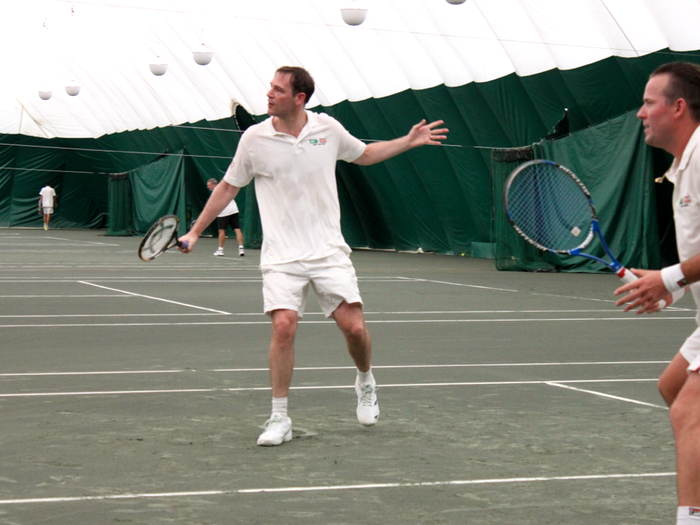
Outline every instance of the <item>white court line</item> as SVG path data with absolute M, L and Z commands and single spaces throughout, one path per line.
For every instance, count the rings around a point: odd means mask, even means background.
M 372 369 L 396 370 L 426 368 L 469 368 L 512 367 L 537 367 L 560 366 L 566 367 L 577 366 L 602 366 L 639 364 L 644 365 L 669 364 L 668 360 L 659 361 L 653 360 L 646 361 L 605 361 L 583 362 L 559 362 L 511 363 L 479 363 L 471 364 L 467 363 L 447 364 L 387 365 L 373 365 Z M 210 369 L 199 370 L 195 369 L 137 370 L 57 372 L 34 372 L 0 373 L 0 377 L 49 376 L 111 375 L 177 373 L 208 372 L 268 372 L 270 368 L 262 368 Z M 316 367 L 294 367 L 296 371 L 356 370 L 356 366 L 318 366 Z
M 263 279 L 246 277 L 236 278 L 226 277 L 218 278 L 214 277 L 197 279 L 173 277 L 171 278 L 159 276 L 157 277 L 129 277 L 119 278 L 69 277 L 52 279 L 38 278 L 34 279 L 25 277 L 14 279 L 0 279 L 0 283 L 12 284 L 39 283 L 73 283 L 88 279 L 92 282 L 115 283 L 138 283 L 147 282 L 148 284 L 157 283 L 218 283 L 261 283 Z M 207 271 L 211 272 L 216 269 L 208 268 Z M 220 269 L 227 270 L 225 267 Z
M 148 493 L 127 493 L 87 496 L 12 499 L 0 500 L 0 505 L 24 504 L 33 503 L 54 503 L 138 499 L 174 498 L 247 494 L 276 493 L 324 492 L 348 490 L 373 490 L 380 489 L 475 485 L 489 485 L 546 482 L 578 481 L 629 479 L 653 478 L 658 477 L 674 477 L 676 472 L 654 472 L 652 473 L 632 473 L 562 476 L 510 478 L 476 479 L 439 481 L 376 483 L 345 485 L 300 486 L 218 490 Z
M 397 276 L 397 279 L 400 279 L 408 281 L 416 281 L 465 287 L 498 291 L 516 293 L 521 293 L 521 290 L 506 289 L 491 287 L 450 282 L 426 279 L 412 278 Z M 555 297 L 567 299 L 581 300 L 611 303 L 615 303 L 615 300 L 600 299 L 596 298 L 548 294 L 533 292 L 529 292 L 533 295 L 537 295 Z M 680 311 L 695 311 L 691 309 L 671 306 L 669 309 Z
M 34 314 L 12 315 L 0 315 L 0 319 L 7 318 L 25 318 L 29 319 L 40 318 L 113 318 L 136 317 L 188 317 L 221 315 L 221 312 L 215 311 L 204 313 L 146 313 L 134 314 L 124 313 L 102 314 Z M 265 314 L 256 314 L 260 316 Z
M 93 294 L 75 295 L 62 295 L 0 295 L 0 298 L 20 298 L 18 299 L 29 298 L 31 299 L 36 298 L 58 298 L 62 299 L 79 298 L 129 298 L 131 297 L 123 294 L 107 294 L 101 295 Z
M 145 295 L 112 288 L 107 287 L 84 281 L 78 281 L 79 283 L 104 289 L 111 291 L 120 292 L 128 295 L 145 298 L 188 307 L 226 315 L 230 315 L 230 313 L 194 305 L 173 301 L 161 298 L 154 297 Z
M 61 397 L 117 395 L 152 394 L 201 393 L 252 392 L 269 391 L 270 387 L 260 387 L 199 388 L 187 389 L 161 389 L 139 390 L 89 391 L 57 392 L 28 392 L 0 394 L 0 398 L 39 397 Z M 471 386 L 511 386 L 534 385 L 548 385 L 553 381 L 541 380 L 532 380 L 530 381 L 492 381 L 458 382 L 411 383 L 395 384 L 380 384 L 378 389 L 397 388 L 436 387 Z M 553 382 L 578 384 L 585 383 L 625 383 L 654 382 L 658 379 L 636 379 L 603 379 L 581 380 L 562 380 Z M 289 388 L 292 390 L 331 390 L 354 389 L 354 385 L 315 385 L 313 386 L 295 386 Z
M 473 288 L 490 290 L 507 292 L 518 293 L 518 290 L 506 289 L 476 285 L 441 281 L 425 279 L 402 277 L 398 276 L 397 279 L 400 279 L 409 281 L 424 282 L 440 284 L 444 284 L 452 286 L 466 287 Z
M 580 392 L 585 393 L 592 394 L 598 396 L 621 401 L 647 406 L 658 408 L 669 409 L 665 406 L 644 402 L 628 398 L 621 397 L 608 394 L 600 392 L 577 388 L 556 382 L 547 382 L 548 385 Z
M 592 321 L 596 322 L 609 321 L 641 322 L 648 321 L 694 320 L 696 316 L 676 317 L 659 317 L 639 316 L 626 318 L 566 318 L 544 319 L 457 319 L 451 320 L 447 319 L 393 320 L 376 320 L 366 319 L 365 324 L 421 324 L 454 323 L 539 322 L 573 322 Z M 263 321 L 224 321 L 190 322 L 159 323 L 155 322 L 131 323 L 70 323 L 40 324 L 0 324 L 0 328 L 37 328 L 98 327 L 173 326 L 253 325 L 270 325 L 269 319 Z M 201 309 L 228 315 L 235 315 L 229 312 L 222 312 L 201 307 L 136 294 L 132 294 L 139 296 Z M 300 321 L 299 324 L 335 324 L 335 321 Z
M 79 376 L 102 375 L 126 375 L 133 374 L 137 375 L 144 374 L 164 374 L 190 372 L 195 371 L 190 369 L 171 369 L 167 370 L 141 370 L 119 371 L 94 371 L 72 372 L 40 372 L 18 373 L 8 373 L 0 374 L 0 377 L 19 377 L 42 376 Z
M 46 239 L 60 240 L 64 241 L 81 243 L 95 245 L 109 246 L 113 246 L 120 247 L 121 245 L 122 244 L 105 243 L 90 241 L 74 240 L 61 238 L 51 237 L 42 237 Z
M 445 368 L 476 368 L 521 367 L 578 366 L 596 366 L 627 365 L 640 364 L 644 365 L 651 364 L 669 364 L 670 360 L 661 360 L 659 361 L 652 360 L 648 361 L 607 361 L 585 362 L 554 362 L 516 363 L 490 363 L 434 364 L 400 365 L 372 365 L 372 369 L 416 369 Z M 322 367 L 295 367 L 294 371 L 349 370 L 356 370 L 356 366 L 330 366 Z M 247 372 L 268 371 L 268 368 L 250 368 L 248 369 L 216 369 L 206 370 L 209 372 Z M 4 375 L 0 373 L 0 378 Z
M 0 319 L 67 318 L 135 317 L 185 317 L 215 315 L 221 315 L 217 310 L 210 313 L 123 313 L 101 314 L 22 314 L 0 315 Z M 404 315 L 431 314 L 440 315 L 451 314 L 456 315 L 473 314 L 506 314 L 510 313 L 517 314 L 540 313 L 575 313 L 596 312 L 600 313 L 609 312 L 623 313 L 618 310 L 597 310 L 528 310 L 480 311 L 440 311 L 432 312 L 428 311 L 416 312 L 364 312 L 365 316 L 378 315 Z M 0 298 L 72 298 L 76 297 L 83 298 L 131 298 L 137 294 L 131 295 L 87 295 L 43 296 L 0 296 Z M 263 312 L 237 312 L 228 314 L 235 317 L 266 317 Z M 326 316 L 321 312 L 304 312 L 308 316 Z M 369 320 L 365 322 L 380 322 Z M 269 319 L 265 322 L 269 324 Z

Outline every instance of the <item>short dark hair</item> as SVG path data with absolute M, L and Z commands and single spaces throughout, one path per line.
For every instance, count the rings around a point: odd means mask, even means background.
M 290 84 L 291 83 L 293 96 L 299 93 L 305 93 L 305 103 L 307 103 L 313 94 L 315 89 L 315 83 L 308 71 L 303 68 L 294 66 L 284 66 L 277 69 L 276 73 L 291 74 Z
M 669 76 L 669 81 L 664 93 L 668 103 L 672 103 L 679 99 L 684 99 L 689 109 L 692 119 L 697 122 L 700 122 L 700 65 L 687 62 L 678 61 L 664 64 L 656 68 L 650 77 L 665 74 Z

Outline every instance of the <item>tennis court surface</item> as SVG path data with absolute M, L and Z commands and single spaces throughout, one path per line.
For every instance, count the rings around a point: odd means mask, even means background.
M 612 292 L 619 282 L 613 275 L 497 272 L 490 260 L 358 250 L 353 254 L 374 346 L 374 372 L 379 385 L 380 421 L 375 428 L 360 427 L 355 417 L 354 370 L 337 327 L 321 315 L 313 298 L 298 331 L 296 365 L 290 404 L 295 439 L 281 447 L 263 448 L 254 444 L 270 409 L 266 353 L 271 326 L 263 314 L 258 251 L 248 249 L 245 256 L 212 257 L 216 240 L 203 237 L 192 255 L 168 252 L 149 264 L 136 256 L 140 237 L 105 237 L 101 231 L 0 229 L 1 262 L 0 321 L 3 337 L 0 377 L 0 468 L 0 524 L 367 524 L 573 524 L 580 525 L 673 523 L 676 508 L 673 440 L 666 409 L 656 390 L 656 379 L 695 325 L 691 298 L 657 315 L 639 317 L 614 308 Z

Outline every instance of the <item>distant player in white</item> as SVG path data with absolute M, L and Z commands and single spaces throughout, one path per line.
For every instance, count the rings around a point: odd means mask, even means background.
M 56 192 L 47 181 L 45 188 L 44 186 L 39 193 L 40 196 L 39 205 L 43 212 L 44 230 L 48 230 L 52 214 L 54 213 L 54 208 L 56 201 Z
M 261 446 L 279 445 L 292 439 L 292 423 L 287 414 L 287 404 L 294 364 L 294 341 L 299 319 L 303 314 L 309 285 L 313 288 L 325 315 L 334 319 L 345 337 L 348 350 L 357 368 L 355 387 L 358 400 L 356 413 L 360 423 L 367 426 L 375 425 L 379 416 L 376 387 L 371 368 L 371 339 L 365 323 L 356 275 L 349 257 L 351 251 L 340 232 L 340 211 L 335 174 L 338 159 L 368 166 L 422 145 L 439 145 L 448 129 L 435 129 L 442 121 L 426 124 L 425 120 L 414 126 L 406 136 L 393 140 L 366 145 L 348 133 L 339 122 L 327 115 L 306 111 L 305 105 L 314 92 L 314 81 L 306 70 L 296 67 L 284 67 L 277 70 L 267 94 L 269 119 L 246 130 L 242 137 L 233 160 L 222 181 L 216 188 L 192 230 L 182 238 L 188 245 L 182 252 L 190 253 L 203 230 L 245 185 L 254 180 L 263 231 L 262 260 L 264 310 L 272 319 L 272 335 L 269 350 L 270 378 L 272 389 L 272 414 L 257 442 Z
M 218 248 L 214 253 L 215 256 L 224 256 L 224 251 L 223 249 L 226 238 L 226 231 L 229 226 L 233 229 L 237 239 L 239 256 L 245 256 L 244 245 L 244 238 L 240 226 L 239 211 L 236 202 L 233 198 L 230 203 L 221 211 L 217 217 L 218 237 Z M 212 178 L 207 181 L 207 188 L 213 192 L 218 183 L 216 179 Z

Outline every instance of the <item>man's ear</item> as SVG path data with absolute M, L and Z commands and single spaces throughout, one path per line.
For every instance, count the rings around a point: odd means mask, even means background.
M 684 115 L 689 114 L 689 108 L 685 99 L 679 97 L 674 104 L 674 112 L 676 117 L 678 118 Z
M 304 106 L 306 103 L 306 94 L 301 92 L 295 95 L 295 103 L 298 105 Z

